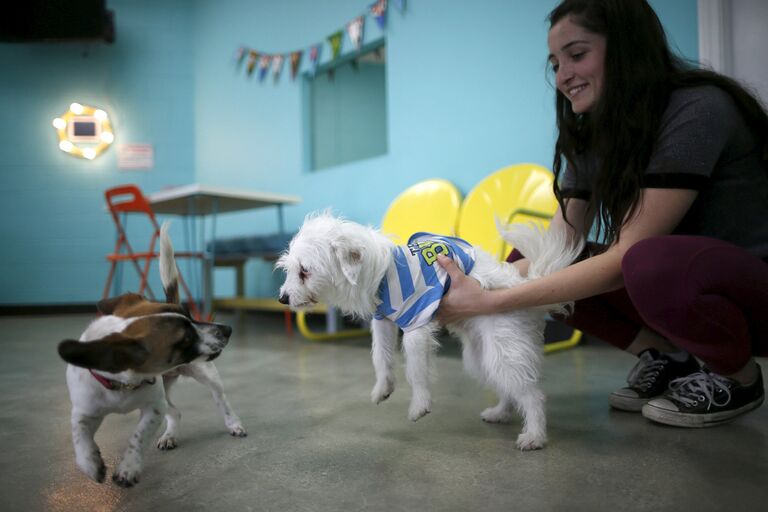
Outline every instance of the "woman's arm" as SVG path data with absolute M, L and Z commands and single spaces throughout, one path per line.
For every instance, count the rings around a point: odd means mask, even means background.
M 500 290 L 482 290 L 475 280 L 466 277 L 449 258 L 439 258 L 439 262 L 449 273 L 452 283 L 449 293 L 444 297 L 438 312 L 438 320 L 447 323 L 474 315 L 495 313 L 536 306 L 573 301 L 623 288 L 623 277 L 621 271 L 621 262 L 626 251 L 637 242 L 649 237 L 671 233 L 683 217 L 696 197 L 698 191 L 679 189 L 643 189 L 635 215 L 622 228 L 620 240 L 603 253 L 574 264 L 551 275 L 527 282 L 513 288 Z

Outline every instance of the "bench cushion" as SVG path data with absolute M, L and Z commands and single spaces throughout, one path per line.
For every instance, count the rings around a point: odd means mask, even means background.
M 295 233 L 279 233 L 275 234 L 242 236 L 227 238 L 218 238 L 212 242 L 208 243 L 207 248 L 208 252 L 214 252 L 217 260 L 250 258 L 252 257 L 273 258 L 279 256 L 288 246 Z

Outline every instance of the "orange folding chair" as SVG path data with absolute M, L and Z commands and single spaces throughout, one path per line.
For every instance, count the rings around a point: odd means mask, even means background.
M 110 268 L 103 294 L 103 298 L 108 298 L 114 278 L 118 263 L 125 262 L 130 262 L 140 276 L 139 294 L 147 293 L 150 299 L 156 300 L 148 282 L 148 278 L 151 261 L 159 257 L 159 253 L 154 250 L 160 234 L 160 227 L 149 202 L 137 185 L 128 184 L 114 187 L 106 190 L 105 195 L 107 205 L 117 231 L 117 239 L 113 252 L 105 256 L 110 263 Z M 126 231 L 125 216 L 130 213 L 144 215 L 152 226 L 152 233 L 148 249 L 142 252 L 136 252 L 130 244 Z M 190 312 L 195 319 L 202 320 L 202 313 L 179 271 L 179 279 L 181 287 L 187 298 Z M 185 252 L 175 252 L 175 258 L 196 258 L 202 261 L 204 257 L 203 253 Z

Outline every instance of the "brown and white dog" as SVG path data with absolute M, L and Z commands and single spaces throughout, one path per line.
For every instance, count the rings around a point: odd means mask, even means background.
M 129 293 L 99 302 L 96 307 L 102 315 L 89 325 L 79 340 L 65 340 L 58 345 L 58 353 L 67 363 L 66 378 L 72 404 L 71 423 L 76 462 L 80 470 L 96 482 L 103 482 L 107 470 L 93 437 L 106 415 L 112 413 L 127 413 L 140 408 L 140 420 L 112 477 L 113 481 L 120 486 L 129 487 L 137 483 L 142 469 L 142 452 L 154 436 L 165 414 L 167 425 L 156 446 L 161 449 L 174 449 L 181 414 L 169 400 L 170 388 L 180 375 L 189 376 L 209 387 L 231 435 L 241 437 L 248 435 L 226 399 L 218 372 L 212 361 L 218 356 L 229 341 L 231 328 L 226 325 L 194 321 L 180 303 L 177 268 L 166 222 L 161 229 L 160 272 L 167 303 L 154 303 L 137 294 Z

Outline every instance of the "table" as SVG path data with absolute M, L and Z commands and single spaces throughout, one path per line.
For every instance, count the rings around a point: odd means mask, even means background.
M 217 214 L 267 207 L 277 207 L 279 232 L 283 233 L 285 228 L 283 206 L 300 202 L 301 198 L 297 196 L 268 193 L 200 184 L 191 184 L 162 190 L 147 196 L 155 214 L 167 214 L 184 216 L 185 222 L 185 233 L 189 249 L 193 252 L 204 252 L 197 250 L 198 246 L 197 235 L 199 231 L 200 243 L 204 246 L 206 240 L 205 227 L 205 216 L 211 216 L 211 229 L 210 240 L 215 240 Z M 209 316 L 212 308 L 213 287 L 211 266 L 215 263 L 215 253 L 211 253 L 207 262 L 203 261 L 203 317 Z M 201 221 L 198 232 L 197 220 L 199 217 Z

